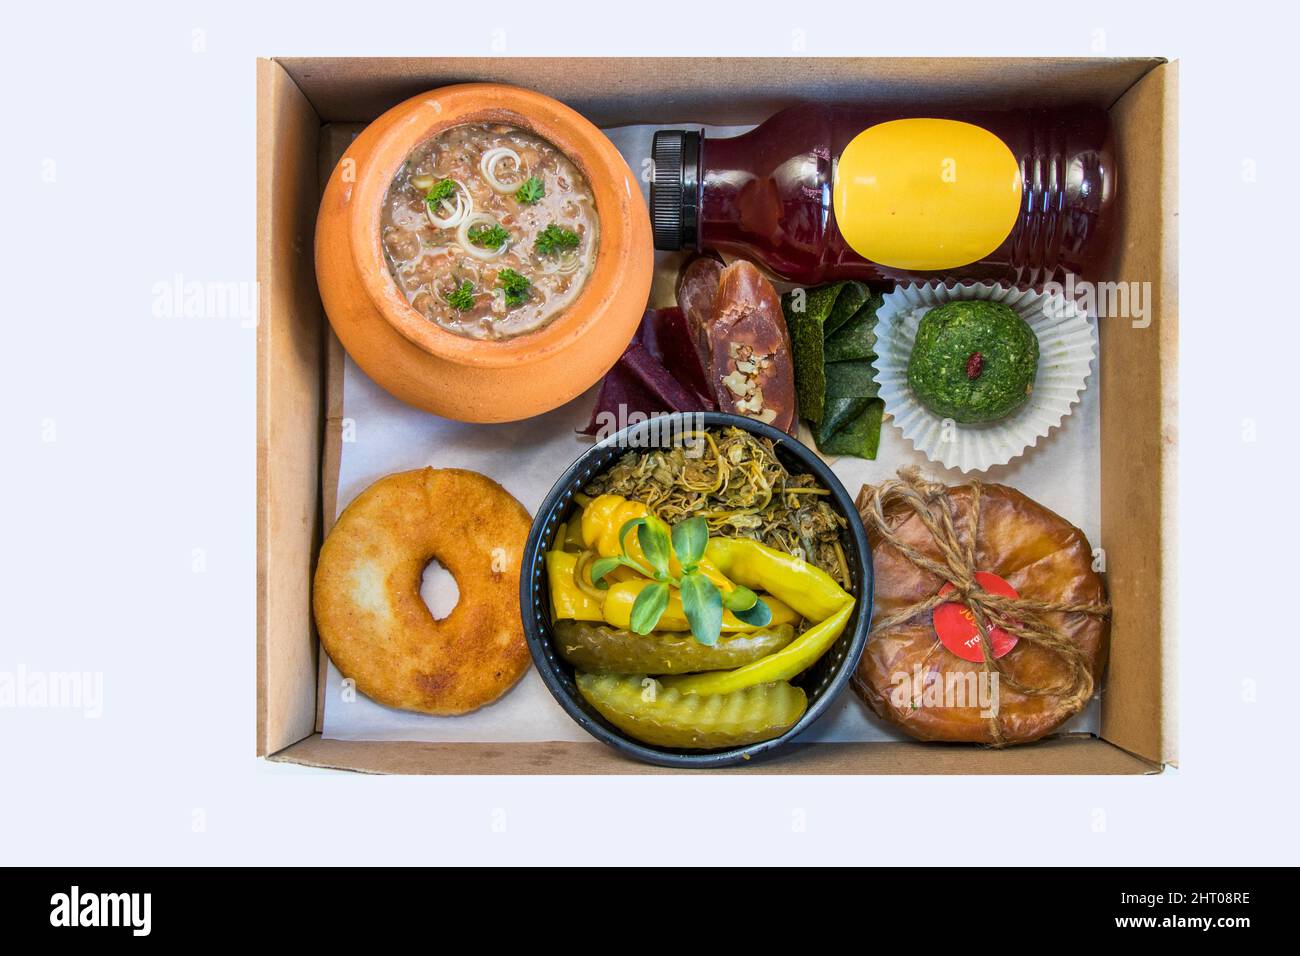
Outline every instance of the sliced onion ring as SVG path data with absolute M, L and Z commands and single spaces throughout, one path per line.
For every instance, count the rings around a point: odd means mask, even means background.
M 459 224 L 456 235 L 458 243 L 468 254 L 482 261 L 488 261 L 496 258 L 506 251 L 509 245 L 509 240 L 494 250 L 485 249 L 475 245 L 471 242 L 468 235 L 470 228 L 481 223 L 496 224 L 495 218 L 485 212 L 468 214 Z
M 450 210 L 450 214 L 445 219 L 434 214 L 434 210 L 426 200 L 425 207 L 427 218 L 435 227 L 444 229 L 457 227 L 463 220 L 473 212 L 473 199 L 467 188 L 457 180 L 453 180 L 458 188 L 454 207 L 448 206 L 448 200 L 443 200 L 437 205 L 440 212 L 446 207 Z
M 523 168 L 521 159 L 518 153 L 508 147 L 500 146 L 484 151 L 480 161 L 480 172 L 487 183 L 498 193 L 510 193 L 516 191 L 521 183 L 505 183 L 498 179 L 495 172 L 496 165 L 504 158 L 509 158 L 513 160 L 517 173 L 522 173 Z
M 543 257 L 543 264 L 540 271 L 546 275 L 568 275 L 578 271 L 582 263 L 581 253 L 576 249 L 570 249 L 562 252 L 556 257 Z
M 426 203 L 426 209 L 427 217 L 434 226 L 441 229 L 454 228 L 460 224 L 467 212 L 465 198 L 457 194 L 455 206 L 446 218 L 441 218 L 434 214 L 433 208 Z M 446 207 L 448 201 L 444 200 L 438 204 L 440 212 Z

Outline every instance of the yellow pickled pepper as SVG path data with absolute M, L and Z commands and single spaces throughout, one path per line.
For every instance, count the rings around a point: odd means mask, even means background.
M 724 593 L 735 588 L 737 582 L 759 593 L 772 612 L 771 624 L 796 623 L 802 618 L 820 622 L 852 599 L 829 575 L 812 565 L 748 539 L 711 539 L 698 566 L 700 571 Z M 581 620 L 602 620 L 614 627 L 628 628 L 634 599 L 650 581 L 626 566 L 614 570 L 605 578 L 610 584 L 602 603 L 583 590 L 573 581 L 578 556 L 555 551 L 547 555 L 556 615 Z M 618 534 L 627 522 L 648 515 L 646 504 L 607 493 L 590 501 L 579 516 L 572 518 L 565 538 L 606 558 L 624 554 L 643 566 L 649 566 L 634 531 L 621 542 Z M 690 631 L 678 589 L 670 591 L 669 604 L 655 628 L 666 631 Z M 756 630 L 729 611 L 724 611 L 722 629 L 725 633 Z M 670 557 L 669 574 L 679 577 L 683 570 L 674 553 Z
M 632 608 L 639 593 L 651 583 L 647 578 L 639 579 L 612 584 L 606 593 L 603 609 L 604 621 L 612 626 L 623 629 L 629 629 Z M 668 605 L 654 628 L 658 631 L 686 632 L 690 630 L 690 625 L 685 615 L 679 590 L 670 588 Z M 762 627 L 770 627 L 782 624 L 795 624 L 801 617 L 787 605 L 769 596 L 763 598 L 773 614 L 771 621 Z M 754 631 L 762 629 L 758 626 L 745 623 L 728 610 L 724 610 L 721 629 L 724 633 Z
M 745 666 L 730 670 L 661 678 L 664 684 L 686 694 L 721 694 L 756 685 L 788 680 L 814 664 L 843 633 L 857 601 L 824 571 L 805 561 L 747 538 L 710 538 L 698 568 L 724 592 L 739 584 L 760 593 L 773 614 L 769 626 L 808 620 L 815 624 L 782 650 Z M 556 551 L 547 554 L 553 606 L 558 617 L 604 622 L 615 627 L 628 629 L 635 598 L 651 581 L 623 567 L 608 575 L 609 587 L 600 603 L 574 583 L 578 555 Z M 649 514 L 645 504 L 614 495 L 602 495 L 591 501 L 566 532 L 566 540 L 609 558 L 624 553 L 645 567 L 649 566 L 634 532 L 622 543 L 618 534 L 626 522 Z M 657 631 L 690 631 L 678 590 L 671 589 L 668 605 L 656 626 Z M 725 609 L 722 624 L 723 633 L 757 630 Z M 670 555 L 670 573 L 677 577 L 683 572 L 675 555 Z
M 806 619 L 816 622 L 823 621 L 853 599 L 828 573 L 810 563 L 747 538 L 709 538 L 705 555 L 719 571 L 730 579 L 755 591 L 765 591 L 787 604 Z
M 552 611 L 557 618 L 585 621 L 602 621 L 604 617 L 601 603 L 580 588 L 574 579 L 578 555 L 558 550 L 550 550 L 545 556 Z
M 646 516 L 649 512 L 645 504 L 613 494 L 605 494 L 594 499 L 583 511 L 581 523 L 582 540 L 586 547 L 594 550 L 602 557 L 614 557 L 624 553 L 625 543 L 627 556 L 644 567 L 649 567 L 636 533 L 630 532 L 623 543 L 619 541 L 619 532 L 628 521 Z M 696 567 L 725 594 L 736 586 L 714 563 L 706 554 Z M 682 568 L 675 554 L 670 552 L 669 575 L 680 578 Z
M 852 597 L 832 615 L 811 627 L 783 649 L 751 663 L 732 670 L 659 678 L 665 687 L 675 689 L 681 693 L 705 695 L 727 693 L 759 684 L 789 680 L 815 663 L 842 634 L 856 603 Z

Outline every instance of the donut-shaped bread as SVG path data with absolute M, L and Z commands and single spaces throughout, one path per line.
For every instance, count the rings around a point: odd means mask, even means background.
M 426 468 L 391 475 L 374 482 L 345 509 L 323 544 L 314 581 L 313 600 L 315 619 L 323 646 L 340 671 L 365 695 L 386 706 L 437 715 L 461 715 L 496 700 L 520 679 L 530 664 L 520 613 L 519 580 L 522 555 L 532 519 L 522 505 L 495 481 L 470 470 Z M 445 619 L 435 620 L 420 594 L 424 568 L 435 559 L 455 578 L 460 601 Z
M 978 694 L 966 695 L 971 706 L 952 706 L 962 698 L 930 704 L 917 688 L 977 687 L 983 663 L 966 661 L 948 650 L 936 635 L 932 611 L 926 611 L 896 626 L 871 633 L 851 682 L 854 689 L 875 713 L 920 740 L 1015 744 L 1042 738 L 1080 710 L 1087 701 L 1051 694 L 1025 694 L 1001 683 L 995 723 L 979 704 Z M 1106 599 L 1102 578 L 1093 570 L 1093 552 L 1084 534 L 1060 516 L 1010 487 L 983 484 L 974 559 L 978 570 L 1000 575 L 1022 598 L 1060 605 L 1103 605 Z M 885 621 L 937 594 L 945 581 L 914 564 L 867 523 L 874 567 L 874 621 Z M 1109 619 L 1102 615 L 1052 612 L 1043 617 L 1078 649 L 1095 686 L 1099 688 L 1109 649 Z M 1071 673 L 1068 663 L 1053 651 L 1022 639 L 999 660 L 1008 676 L 1030 688 L 1059 688 Z M 939 563 L 942 556 L 934 538 L 914 511 L 896 501 L 883 509 L 887 528 L 900 542 Z M 957 536 L 964 548 L 971 538 L 972 486 L 964 485 L 945 490 Z

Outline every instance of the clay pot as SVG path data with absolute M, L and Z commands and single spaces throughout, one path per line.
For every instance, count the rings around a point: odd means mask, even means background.
M 517 87 L 480 83 L 444 87 L 407 100 L 380 116 L 357 137 L 333 172 L 323 196 L 316 231 L 316 271 L 322 299 L 331 324 L 348 353 L 369 376 L 402 401 L 445 417 L 472 422 L 500 422 L 527 418 L 555 408 L 584 392 L 608 371 L 626 348 L 645 310 L 653 269 L 651 227 L 639 185 L 625 161 L 606 137 L 584 117 L 551 98 Z M 560 148 L 586 174 L 601 223 L 595 268 L 574 303 L 541 329 L 505 340 L 475 340 L 440 328 L 410 306 L 392 277 L 384 257 L 380 235 L 381 203 L 399 167 L 419 144 L 445 128 L 468 123 L 505 123 L 527 130 Z

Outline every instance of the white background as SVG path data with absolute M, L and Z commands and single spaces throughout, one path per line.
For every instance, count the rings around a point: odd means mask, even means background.
M 423 3 L 385 14 L 377 2 L 302 5 L 159 4 L 134 11 L 40 3 L 8 8 L 0 48 L 5 105 L 1 154 L 4 334 L 0 354 L 0 502 L 0 670 L 103 672 L 103 717 L 68 710 L 0 709 L 0 863 L 666 863 L 1296 863 L 1293 584 L 1296 525 L 1291 510 L 1300 350 L 1293 279 L 1298 246 L 1294 26 L 1241 2 L 1199 12 L 1190 4 L 844 4 L 699 4 L 667 17 L 664 5 L 565 4 L 556 18 L 494 3 L 458 25 L 446 6 Z M 1181 770 L 1144 778 L 379 778 L 274 765 L 254 759 L 254 333 L 239 317 L 155 317 L 155 284 L 254 280 L 254 57 L 261 55 L 488 55 L 499 26 L 513 55 L 791 54 L 792 30 L 805 30 L 808 55 L 1160 55 L 1181 58 Z M 1000 839 L 952 840 L 980 818 L 997 820 Z

